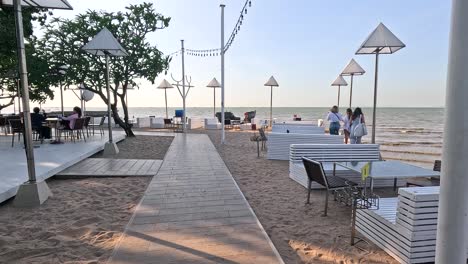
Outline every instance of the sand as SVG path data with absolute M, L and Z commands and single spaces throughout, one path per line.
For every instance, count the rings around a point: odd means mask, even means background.
M 0 263 L 45 263 L 49 264 L 60 263 L 105 263 L 112 253 L 133 213 L 134 209 L 141 199 L 152 177 L 134 177 L 124 178 L 117 178 L 96 178 L 63 180 L 53 179 L 48 180 L 48 185 L 54 195 L 41 206 L 34 209 L 20 209 L 12 207 L 12 200 L 0 204 Z M 121 152 L 116 158 L 162 159 L 172 141 L 173 137 L 151 137 L 137 136 L 118 144 Z
M 349 245 L 350 241 L 350 208 L 330 200 L 329 211 L 327 218 L 322 216 L 324 196 L 324 191 L 312 191 L 311 204 L 305 205 L 306 189 L 288 177 L 288 161 L 270 161 L 263 157 L 257 159 L 256 145 L 248 140 L 252 133 L 236 132 L 226 132 L 226 144 L 220 146 L 220 131 L 209 131 L 208 134 L 217 147 L 220 154 L 273 242 L 286 263 L 399 263 L 391 257 L 374 245 L 359 244 L 366 250 L 360 250 Z

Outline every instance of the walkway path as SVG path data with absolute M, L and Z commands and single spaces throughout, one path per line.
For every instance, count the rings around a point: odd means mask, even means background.
M 274 264 L 283 262 L 231 175 L 212 143 L 206 135 L 181 134 L 176 136 L 157 175 L 153 179 L 126 230 L 123 239 L 115 250 L 109 262 L 114 264 L 135 263 L 227 263 L 231 264 L 238 263 Z

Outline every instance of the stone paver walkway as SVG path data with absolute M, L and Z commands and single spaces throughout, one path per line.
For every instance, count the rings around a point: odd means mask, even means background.
M 266 234 L 215 148 L 206 135 L 182 134 L 176 136 L 157 175 L 153 179 L 126 230 L 123 238 L 108 262 L 113 264 L 144 263 L 193 263 L 247 263 L 266 264 L 283 263 L 277 251 Z
M 55 176 L 60 178 L 75 177 L 102 176 L 106 177 L 113 176 L 152 176 L 156 175 L 162 163 L 162 160 L 149 160 L 127 159 L 116 159 L 94 158 L 88 158 L 60 172 Z

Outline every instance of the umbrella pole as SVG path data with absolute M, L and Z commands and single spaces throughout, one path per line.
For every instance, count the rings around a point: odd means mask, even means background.
M 371 143 L 374 144 L 375 144 L 376 126 L 376 111 L 377 97 L 377 93 L 378 75 L 378 62 L 379 54 L 377 51 L 376 55 L 375 66 L 375 71 L 374 90 L 374 95 L 373 110 L 373 114 L 372 133 L 372 139 Z
M 166 119 L 168 119 L 168 115 L 167 100 L 167 89 L 163 89 L 165 90 L 165 99 L 166 113 Z
M 214 94 L 214 102 L 213 113 L 216 118 L 216 114 L 215 110 L 216 102 L 215 89 L 217 88 L 213 88 Z
M 352 106 L 352 94 L 353 82 L 353 78 L 354 74 L 351 74 L 350 90 L 350 99 L 349 108 L 353 107 Z
M 338 104 L 337 105 L 339 109 L 340 103 L 340 84 L 338 87 Z
M 272 87 L 274 86 L 270 86 L 271 90 L 271 94 L 270 107 L 270 126 L 271 128 L 273 123 L 272 122 L 272 101 L 273 95 L 272 90 L 273 92 Z

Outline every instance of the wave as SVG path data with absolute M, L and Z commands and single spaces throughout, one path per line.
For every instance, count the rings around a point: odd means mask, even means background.
M 405 146 L 420 145 L 429 146 L 442 147 L 442 143 L 440 142 L 385 142 L 380 144 L 380 145 L 387 146 Z
M 424 163 L 429 164 L 433 163 L 433 161 L 422 160 L 405 158 L 394 158 L 382 156 L 383 159 L 386 160 L 394 160 L 410 162 Z
M 395 150 L 391 150 L 381 149 L 381 152 L 384 153 L 392 153 L 409 154 L 425 155 L 436 156 L 441 156 L 441 153 L 428 152 L 420 151 L 413 151 Z

